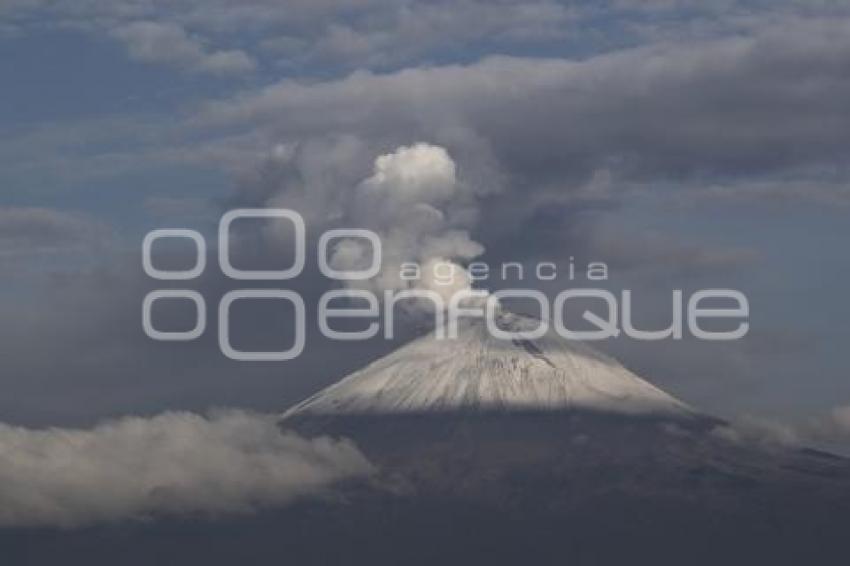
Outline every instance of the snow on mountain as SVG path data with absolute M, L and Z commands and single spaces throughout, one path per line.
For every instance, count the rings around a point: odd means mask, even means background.
M 283 416 L 410 414 L 463 411 L 550 411 L 570 409 L 596 410 L 624 414 L 660 414 L 674 416 L 695 415 L 691 408 L 630 372 L 614 360 L 581 343 L 566 340 L 553 331 L 537 340 L 506 340 L 493 337 L 482 320 L 464 318 L 461 322 L 457 338 L 438 339 L 433 332 L 414 341 L 319 392 L 287 411 Z M 505 330 L 515 331 L 538 325 L 537 321 L 502 311 L 497 324 Z

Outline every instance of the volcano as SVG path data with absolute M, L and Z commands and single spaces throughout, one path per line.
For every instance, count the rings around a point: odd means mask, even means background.
M 360 546 L 351 553 L 366 562 L 447 560 L 440 552 L 450 549 L 453 563 L 474 563 L 709 564 L 797 563 L 817 557 L 824 564 L 844 554 L 842 519 L 850 518 L 850 463 L 844 458 L 818 451 L 741 441 L 727 423 L 698 411 L 642 379 L 611 358 L 583 344 L 566 341 L 552 331 L 538 340 L 494 338 L 480 319 L 463 321 L 457 339 L 438 339 L 435 332 L 415 340 L 292 407 L 282 416 L 281 425 L 307 435 L 336 435 L 352 438 L 381 471 L 368 490 L 352 492 L 343 522 L 346 534 L 380 527 L 389 540 L 376 555 Z M 503 311 L 497 324 L 512 332 L 535 328 L 537 321 Z
M 375 473 L 340 483 L 324 494 L 252 515 L 209 519 L 167 518 L 65 532 L 37 531 L 0 538 L 4 562 L 25 564 L 220 565 L 273 563 L 307 565 L 616 565 L 844 565 L 848 559 L 847 526 L 850 521 L 850 461 L 824 452 L 741 440 L 730 425 L 670 396 L 594 349 L 549 334 L 534 340 L 503 340 L 492 337 L 481 321 L 466 320 L 457 339 L 439 340 L 433 332 L 417 339 L 292 407 L 280 419 L 280 429 L 308 436 L 349 438 L 372 463 Z M 498 322 L 506 331 L 535 327 L 535 320 L 503 312 Z
M 326 415 L 403 415 L 443 413 L 468 414 L 494 412 L 553 412 L 575 410 L 593 410 L 619 414 L 685 416 L 695 415 L 690 408 L 627 370 L 614 360 L 580 343 L 565 340 L 552 331 L 539 340 L 518 339 L 506 340 L 493 337 L 482 320 L 466 319 L 461 322 L 457 339 L 438 339 L 434 333 L 414 341 L 311 397 L 288 411 L 283 418 Z M 539 322 L 503 311 L 496 321 L 501 329 L 516 334 L 532 330 Z

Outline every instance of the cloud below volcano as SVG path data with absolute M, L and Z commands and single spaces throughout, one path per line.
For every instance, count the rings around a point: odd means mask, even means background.
M 327 493 L 336 481 L 369 475 L 374 468 L 350 441 L 322 437 L 309 440 L 279 429 L 275 417 L 238 412 L 224 412 L 207 416 L 181 412 L 171 412 L 148 418 L 129 417 L 107 422 L 88 430 L 55 428 L 36 430 L 0 424 L 0 527 L 50 526 L 76 527 L 97 523 L 164 515 L 213 515 L 249 512 L 263 506 L 282 506 L 300 497 Z

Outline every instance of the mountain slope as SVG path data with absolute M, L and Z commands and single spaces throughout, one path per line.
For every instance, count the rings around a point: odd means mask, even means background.
M 323 390 L 287 411 L 284 417 L 314 415 L 381 415 L 468 411 L 559 411 L 571 409 L 586 409 L 625 414 L 662 414 L 684 416 L 694 413 L 689 407 L 631 373 L 615 361 L 582 344 L 565 340 L 552 331 L 538 340 L 506 340 L 493 337 L 481 320 L 462 320 L 457 339 L 438 339 L 433 333 L 418 339 Z M 498 322 L 502 329 L 516 331 L 536 325 L 536 321 L 509 313 L 501 313 Z
M 850 460 L 818 452 L 735 440 L 726 423 L 695 411 L 594 350 L 551 333 L 538 340 L 503 341 L 492 337 L 480 321 L 465 321 L 457 339 L 438 340 L 433 334 L 420 338 L 325 389 L 286 412 L 280 424 L 306 435 L 333 435 L 351 438 L 380 471 L 369 485 L 354 488 L 342 505 L 329 507 L 318 524 L 338 524 L 342 533 L 356 533 L 355 540 L 369 540 L 374 532 L 382 533 L 381 556 L 372 556 L 357 542 L 345 560 L 360 563 L 476 563 L 534 564 L 754 564 L 845 563 L 844 523 L 850 515 Z M 500 323 L 507 329 L 523 328 L 536 322 L 505 313 Z
M 178 554 L 170 564 L 292 563 L 300 566 L 337 564 L 362 565 L 599 565 L 797 566 L 801 564 L 847 564 L 847 524 L 850 519 L 850 461 L 825 453 L 744 443 L 722 433 L 727 425 L 693 411 L 594 351 L 551 335 L 531 342 L 494 341 L 478 322 L 467 323 L 458 341 L 422 337 L 287 411 L 280 425 L 306 434 L 349 437 L 377 467 L 376 477 L 343 486 L 320 500 L 308 500 L 258 515 L 205 521 L 185 518 L 63 533 L 36 531 L 12 538 L 0 536 L 4 564 L 162 564 L 163 557 Z M 514 327 L 532 322 L 509 315 L 503 322 Z

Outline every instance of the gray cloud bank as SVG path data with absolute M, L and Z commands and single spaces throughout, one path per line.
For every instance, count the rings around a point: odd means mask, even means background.
M 302 180 L 315 192 L 323 192 L 316 182 L 348 188 L 365 177 L 374 156 L 420 140 L 445 147 L 458 164 L 460 177 L 479 176 L 484 184 L 505 185 L 496 204 L 511 217 L 526 221 L 535 209 L 578 200 L 618 202 L 630 187 L 657 194 L 659 184 L 674 183 L 683 190 L 670 191 L 669 199 L 739 201 L 808 200 L 828 204 L 848 202 L 844 150 L 850 140 L 848 123 L 850 32 L 848 17 L 801 17 L 778 12 L 771 18 L 756 19 L 743 29 L 694 38 L 665 37 L 584 57 L 554 52 L 544 57 L 483 56 L 470 62 L 436 64 L 425 62 L 393 72 L 362 70 L 342 76 L 333 74 L 317 79 L 298 75 L 207 104 L 177 120 L 144 120 L 148 138 L 118 132 L 123 150 L 79 149 L 73 160 L 54 163 L 55 174 L 89 176 L 105 170 L 112 174 L 178 163 L 249 170 L 272 146 L 301 161 Z M 13 174 L 20 170 L 22 140 L 0 148 L 0 158 Z M 141 36 L 168 32 L 175 38 L 181 34 L 162 22 L 126 24 Z M 206 55 L 189 48 L 165 49 L 169 62 L 203 62 Z M 154 57 L 168 42 L 141 40 L 139 56 Z M 601 185 L 593 179 L 610 179 Z
M 768 446 L 786 446 L 820 445 L 846 453 L 850 444 L 850 405 L 843 405 L 826 412 L 795 423 L 753 416 L 744 416 L 736 419 L 731 425 L 717 428 L 714 432 L 719 436 L 735 443 L 757 443 Z
M 650 40 L 703 37 L 721 34 L 746 32 L 760 21 L 815 12 L 836 18 L 848 14 L 841 2 L 805 2 L 801 0 L 643 1 L 619 0 L 406 0 L 361 0 L 354 2 L 335 0 L 182 0 L 164 3 L 147 0 L 83 0 L 75 2 L 53 2 L 49 0 L 8 0 L 0 4 L 0 30 L 9 35 L 20 34 L 44 21 L 69 28 L 105 33 L 140 22 L 154 22 L 189 31 L 194 43 L 233 45 L 235 38 L 254 59 L 261 59 L 267 66 L 313 73 L 327 66 L 346 69 L 392 67 L 423 59 L 439 59 L 454 51 L 488 49 L 499 53 L 519 48 L 571 48 L 582 51 L 615 48 Z M 172 64 L 167 58 L 158 57 L 150 61 Z
M 850 51 L 850 31 L 846 20 L 801 19 L 763 25 L 746 36 L 729 36 L 696 42 L 665 42 L 591 57 L 585 60 L 495 57 L 469 64 L 414 68 L 387 74 L 359 72 L 338 80 L 311 84 L 290 80 L 210 106 L 201 120 L 206 123 L 279 125 L 277 133 L 298 137 L 342 131 L 366 132 L 374 139 L 404 131 L 443 143 L 457 130 L 471 130 L 490 143 L 502 165 L 513 171 L 545 170 L 547 178 L 569 179 L 611 166 L 644 179 L 648 175 L 679 177 L 703 173 L 761 173 L 834 160 L 847 140 L 847 55 Z
M 111 31 L 111 35 L 125 43 L 131 57 L 142 62 L 164 63 L 194 71 L 219 75 L 241 74 L 255 70 L 256 62 L 242 50 L 223 50 L 211 51 L 206 48 L 201 40 L 191 36 L 179 25 L 171 23 L 162 23 L 150 21 L 137 21 L 117 28 Z
M 278 429 L 274 418 L 241 412 L 224 412 L 206 417 L 191 413 L 171 412 L 148 418 L 125 418 L 104 423 L 87 430 L 55 428 L 39 430 L 0 425 L 0 527 L 45 526 L 76 527 L 96 523 L 170 514 L 194 514 L 211 515 L 250 511 L 262 506 L 283 505 L 299 497 L 326 493 L 336 481 L 371 474 L 372 466 L 350 441 L 326 438 L 308 439 Z
M 99 239 L 109 234 L 109 229 L 107 225 L 83 214 L 41 207 L 0 207 L 0 257 L 11 255 L 55 251 L 66 251 L 71 248 L 90 246 Z

